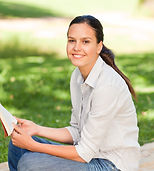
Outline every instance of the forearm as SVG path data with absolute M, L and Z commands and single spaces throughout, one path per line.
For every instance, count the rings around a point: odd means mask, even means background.
M 67 129 L 65 128 L 52 128 L 40 126 L 38 126 L 38 128 L 37 135 L 40 136 L 51 139 L 51 140 L 60 142 L 64 143 L 73 144 L 73 140 L 71 135 Z
M 71 145 L 56 145 L 40 143 L 36 141 L 23 129 L 18 125 L 15 125 L 14 130 L 11 136 L 13 145 L 14 145 L 21 148 L 29 150 L 34 152 L 38 152 L 45 153 L 51 155 L 52 155 L 63 158 L 72 160 L 81 162 L 85 162 L 78 154 L 76 150 L 75 146 Z M 55 132 L 56 135 L 58 135 L 58 134 L 62 136 L 62 133 L 68 134 L 67 140 L 71 139 L 69 134 L 68 133 L 66 128 L 60 128 L 58 129 L 62 130 L 57 133 L 57 129 L 52 128 L 54 129 L 44 128 L 43 126 L 42 130 L 44 134 L 44 131 Z M 58 140 L 60 139 L 55 137 L 57 136 L 50 135 L 53 139 Z M 66 141 L 66 138 L 62 138 L 65 139 Z
M 48 153 L 46 154 L 52 155 L 63 158 L 76 161 L 85 163 L 85 162 L 78 154 L 75 148 L 75 146 L 71 145 L 58 145 L 44 144 L 36 142 L 30 147 L 29 151 L 30 150 L 35 152 Z

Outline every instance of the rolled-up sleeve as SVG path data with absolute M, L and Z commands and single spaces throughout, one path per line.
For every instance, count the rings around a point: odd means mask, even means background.
M 80 135 L 79 134 L 79 130 L 78 123 L 76 118 L 77 116 L 76 117 L 76 112 L 72 109 L 71 119 L 70 124 L 71 125 L 64 128 L 68 128 L 67 129 L 70 133 L 72 137 L 74 144 L 76 144 L 79 140 Z
M 81 138 L 77 145 L 75 147 L 80 157 L 86 161 L 86 162 L 90 162 L 91 159 L 98 154 L 100 147 L 102 144 L 108 132 L 108 128 L 110 127 L 110 123 L 111 121 L 118 112 L 118 110 L 119 92 L 116 87 L 111 86 L 107 86 L 102 88 L 98 89 L 94 92 L 91 105 L 91 109 L 88 115 L 88 118 L 81 132 Z

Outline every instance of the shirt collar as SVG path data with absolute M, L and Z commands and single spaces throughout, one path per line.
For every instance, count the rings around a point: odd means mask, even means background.
M 77 79 L 77 83 L 80 85 L 84 83 L 84 80 L 78 67 L 77 68 L 78 75 Z
M 100 56 L 99 55 L 98 59 L 97 59 L 95 64 L 89 74 L 86 80 L 85 79 L 85 83 L 94 88 L 95 88 L 97 80 L 101 71 L 102 71 L 102 67 L 104 63 L 104 62 Z M 84 80 L 80 72 L 79 68 L 77 69 L 79 73 L 78 75 L 77 82 L 80 84 L 84 83 Z

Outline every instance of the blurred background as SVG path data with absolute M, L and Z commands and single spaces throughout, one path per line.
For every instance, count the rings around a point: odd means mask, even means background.
M 138 125 L 140 129 L 139 142 L 141 145 L 154 141 L 154 0 L 94 0 L 77 0 L 79 1 L 63 0 L 0 0 L 0 102 L 15 116 L 32 120 L 41 125 L 56 127 L 63 127 L 69 125 L 71 105 L 69 90 L 69 82 L 71 73 L 74 68 L 68 60 L 66 54 L 66 43 L 67 39 L 66 35 L 69 23 L 76 16 L 86 14 L 92 15 L 99 19 L 103 25 L 105 37 L 104 43 L 108 48 L 112 49 L 116 56 L 116 62 L 119 67 L 130 79 L 137 93 L 138 102 L 134 102 L 137 110 L 138 120 Z M 2 127 L 0 125 L 0 162 L 7 161 L 7 149 L 9 138 L 4 138 Z

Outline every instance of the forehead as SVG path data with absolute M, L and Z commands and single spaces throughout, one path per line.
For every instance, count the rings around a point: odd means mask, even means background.
M 87 24 L 85 23 L 81 23 L 77 24 L 72 24 L 69 29 L 68 32 L 68 38 L 69 36 L 74 37 L 78 36 L 85 37 L 95 37 L 95 32 L 93 28 Z

